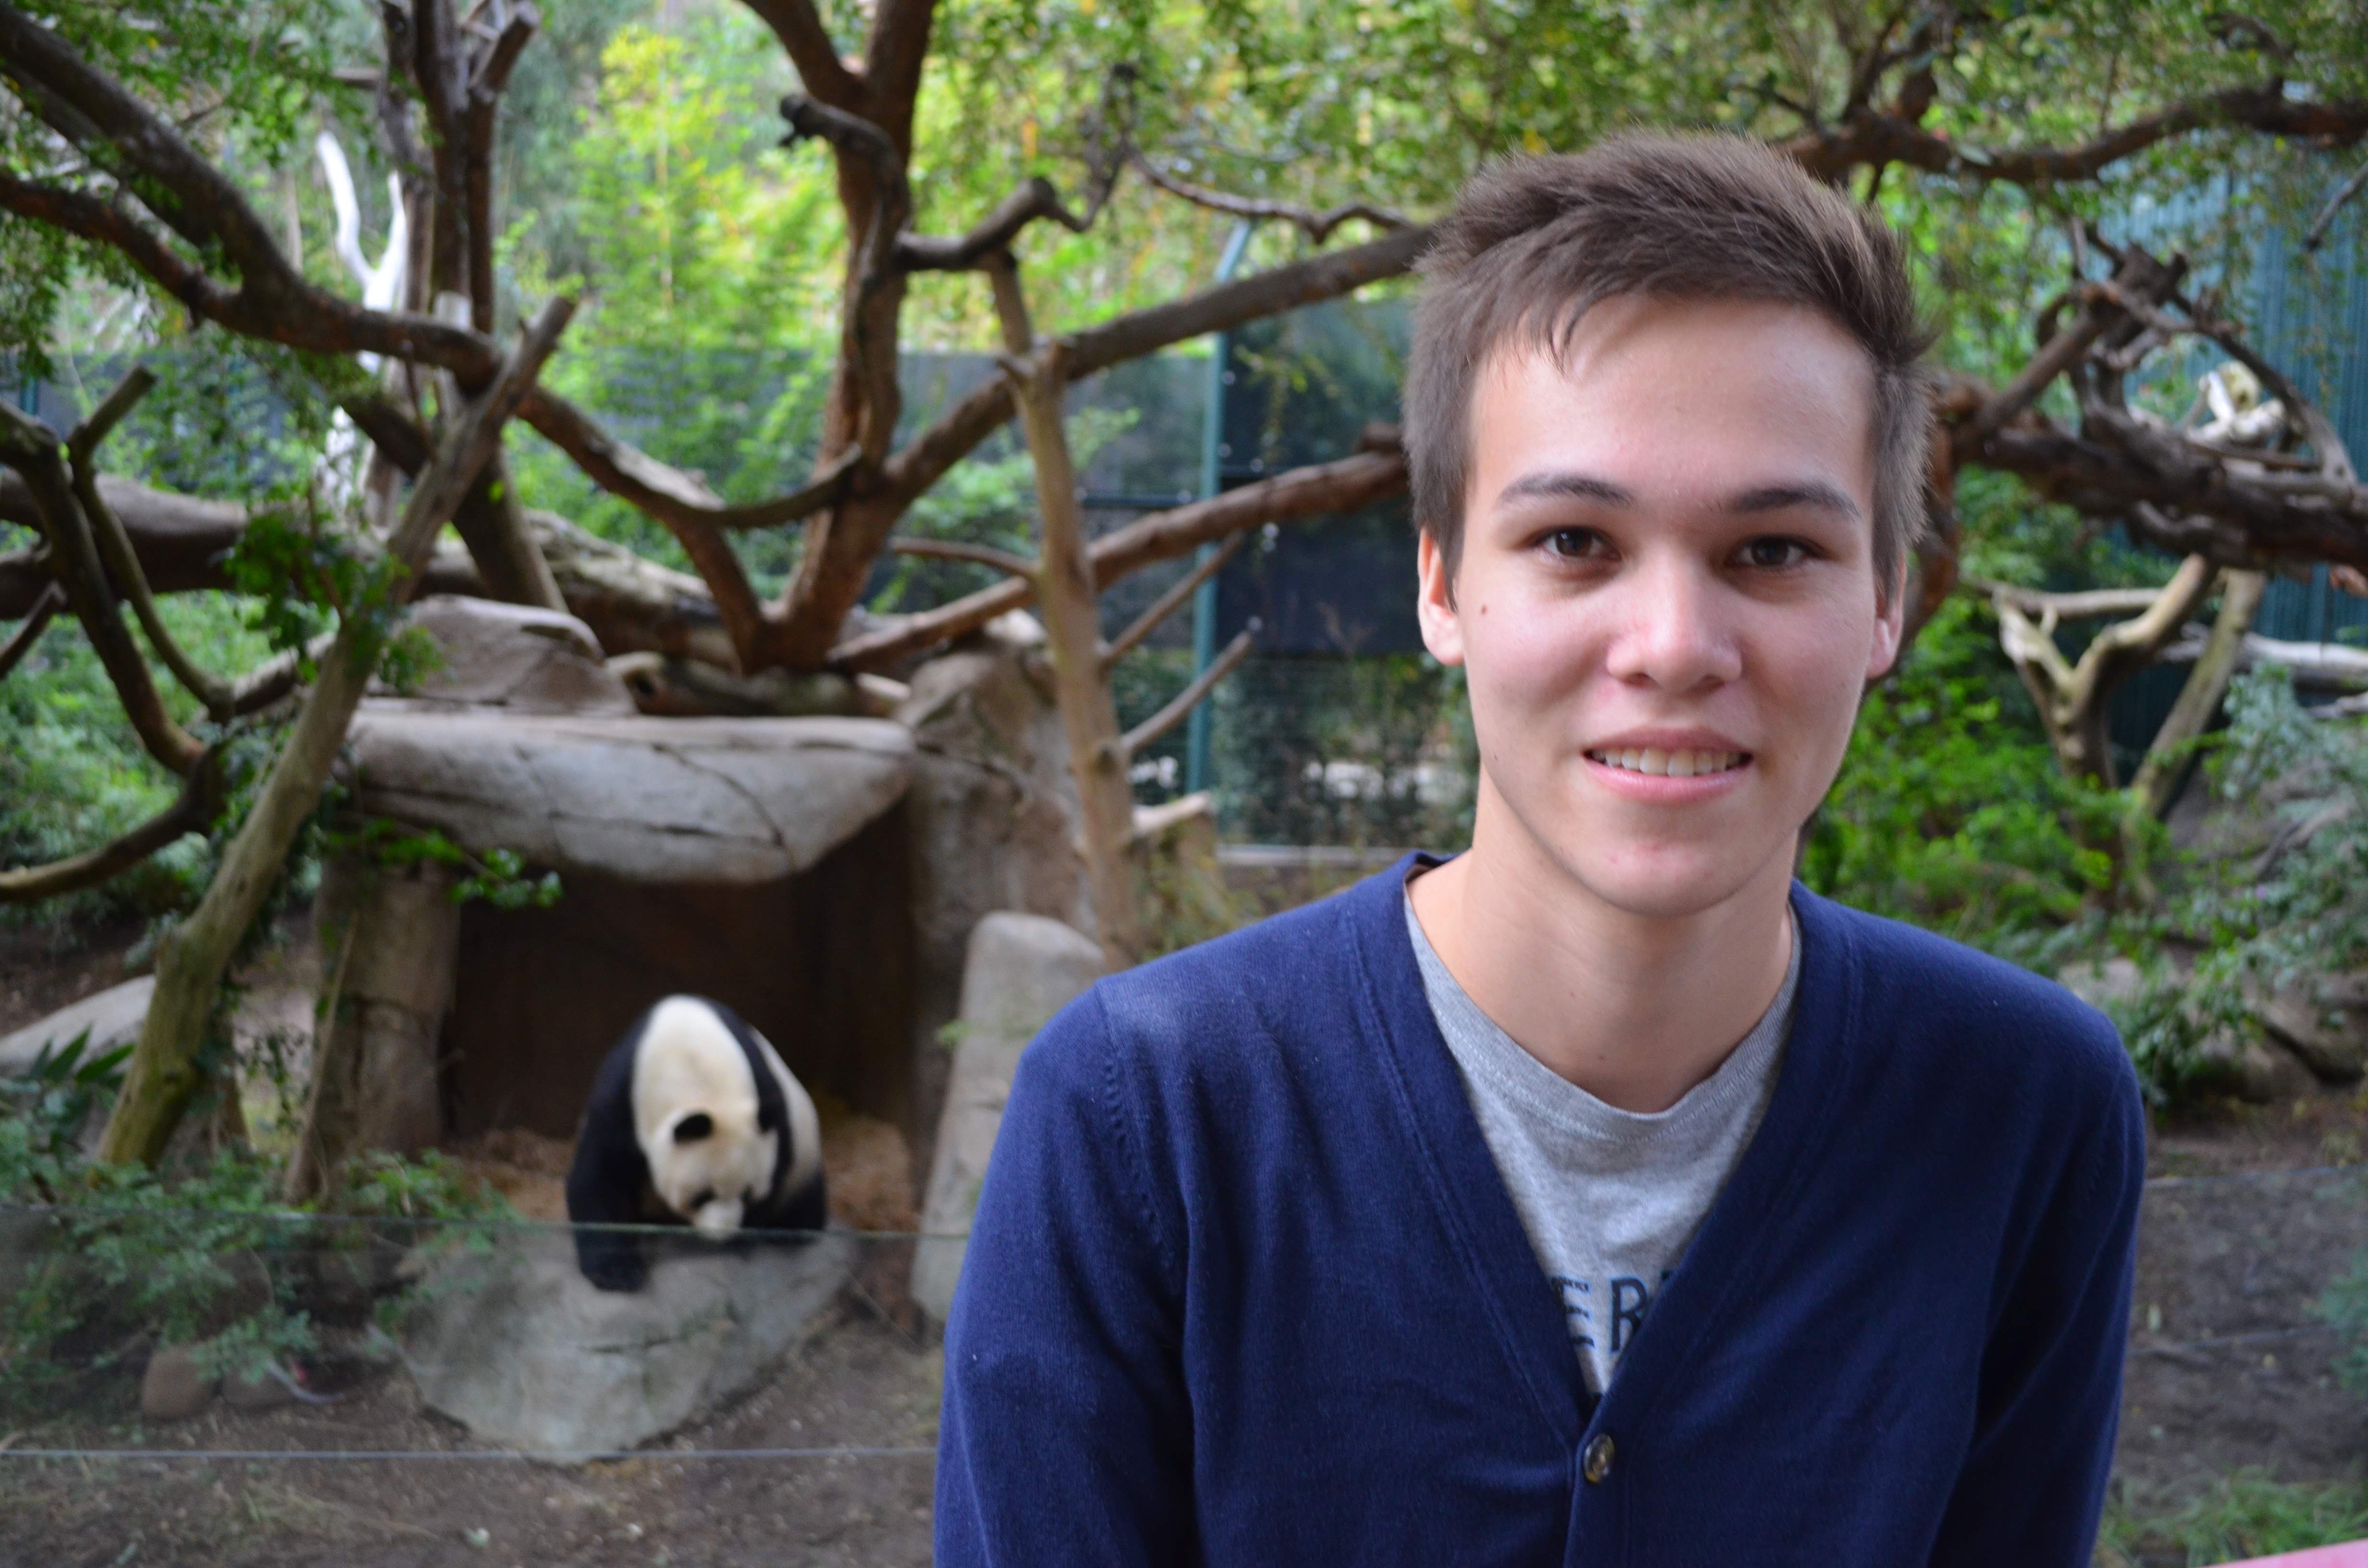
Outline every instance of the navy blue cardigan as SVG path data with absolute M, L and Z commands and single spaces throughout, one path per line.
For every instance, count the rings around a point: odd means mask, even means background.
M 1100 983 L 1054 1019 L 1023 1056 L 984 1188 L 948 1330 L 935 1527 L 940 1565 L 1624 1564 L 2085 1568 L 2116 1431 L 2145 1138 L 2135 1078 L 2109 1023 L 2055 985 L 1941 939 L 1793 890 L 1804 945 L 1795 1020 L 1767 1118 L 1598 1403 L 1586 1391 L 1557 1295 L 1536 1262 L 1429 1009 L 1401 911 L 1404 864 L 1332 899 Z

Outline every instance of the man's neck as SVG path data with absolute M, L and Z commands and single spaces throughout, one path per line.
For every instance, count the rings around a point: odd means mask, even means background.
M 1778 861 L 1712 908 L 1680 916 L 1644 915 L 1612 906 L 1588 890 L 1516 831 L 1493 833 L 1484 816 L 1471 851 L 1416 880 L 1410 890 L 1417 920 L 1451 974 L 1488 1017 L 1549 1069 L 1614 1108 L 1637 1112 L 1663 1111 L 1715 1072 L 1772 1004 L 1791 960 L 1790 865 Z

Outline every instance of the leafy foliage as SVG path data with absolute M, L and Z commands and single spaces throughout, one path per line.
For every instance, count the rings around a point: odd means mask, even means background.
M 2140 1562 L 2158 1562 L 2165 1549 L 2183 1553 L 2180 1560 L 2195 1568 L 2353 1541 L 2368 1535 L 2368 1489 L 2351 1482 L 2319 1484 L 2282 1483 L 2257 1471 L 2246 1471 L 2216 1481 L 2210 1488 L 2167 1513 L 2137 1513 L 2118 1501 L 2107 1509 L 2096 1559 L 2099 1568 L 2136 1568 Z
M 78 624 L 53 622 L 34 653 L 0 687 L 0 862 L 29 865 L 61 858 L 105 842 L 166 807 L 180 784 L 146 756 Z M 28 908 L 0 907 L 0 922 L 34 920 L 66 926 L 113 910 L 155 915 L 191 899 L 210 870 L 203 844 L 187 838 L 107 887 Z M 266 641 L 245 626 L 240 600 L 221 594 L 188 594 L 160 600 L 160 611 L 177 642 L 199 663 L 214 670 L 244 670 L 266 654 Z M 198 723 L 202 714 L 194 699 L 168 682 L 162 687 L 166 707 L 185 724 Z
M 1952 599 L 1928 625 L 1897 674 L 1867 699 L 1836 785 L 1813 822 L 1800 871 L 1815 890 L 1872 912 L 1902 918 L 2019 960 L 2038 964 L 2081 933 L 2114 891 L 2122 801 L 2118 794 L 2063 778 L 2023 692 L 1972 603 Z
M 515 1218 L 499 1194 L 474 1189 L 456 1165 L 439 1154 L 411 1162 L 379 1153 L 361 1160 L 322 1213 L 289 1210 L 280 1200 L 279 1166 L 241 1151 L 226 1151 L 184 1176 L 92 1163 L 54 1136 L 56 1129 L 39 1106 L 0 1108 L 0 1232 L 9 1251 L 0 1290 L 0 1407 L 19 1415 L 51 1415 L 74 1390 L 91 1387 L 151 1346 L 200 1345 L 199 1364 L 211 1373 L 256 1375 L 318 1347 L 323 1312 L 339 1316 L 400 1288 L 391 1265 L 413 1237 L 402 1221 L 427 1221 L 439 1239 L 466 1245 L 484 1221 Z
M 85 1028 L 61 1050 L 51 1041 L 45 1041 L 21 1077 L 0 1078 L 0 1104 L 10 1102 L 6 1114 L 20 1116 L 31 1125 L 30 1150 L 48 1158 L 63 1153 L 96 1106 L 121 1085 L 123 1066 L 133 1047 L 128 1043 L 88 1057 L 89 1029 Z
M 429 863 L 450 866 L 465 873 L 453 888 L 452 902 L 464 903 L 481 899 L 502 910 L 552 907 L 562 896 L 562 881 L 555 871 L 537 877 L 527 876 L 521 858 L 514 851 L 497 847 L 479 856 L 463 848 L 438 829 L 419 833 L 387 818 L 370 817 L 355 830 L 332 832 L 324 837 L 325 849 L 359 852 L 379 867 L 391 869 Z
M 2232 824 L 2222 839 L 2175 869 L 2180 882 L 2161 912 L 2127 923 L 2129 936 L 2149 943 L 2171 942 L 2194 955 L 2184 967 L 2157 960 L 2140 994 L 2115 1010 L 2126 1042 L 2144 1076 L 2161 1093 L 2179 1094 L 2208 1071 L 2203 1046 L 2215 1037 L 2243 1040 L 2258 1033 L 2252 998 L 2368 964 L 2368 895 L 2362 890 L 2368 858 L 2368 742 L 2356 721 L 2317 721 L 2297 704 L 2285 672 L 2271 666 L 2237 676 L 2226 700 L 2227 728 L 2205 739 L 2207 789 Z

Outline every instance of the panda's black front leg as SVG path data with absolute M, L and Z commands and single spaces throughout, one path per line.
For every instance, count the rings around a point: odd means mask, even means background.
M 636 1291 L 646 1282 L 647 1269 L 639 1237 L 633 1231 L 586 1228 L 631 1225 L 639 1219 L 639 1200 L 648 1168 L 632 1132 L 630 1103 L 604 1104 L 604 1098 L 616 1099 L 615 1074 L 604 1069 L 579 1134 L 575 1154 L 566 1182 L 567 1209 L 581 1272 L 597 1289 L 612 1291 Z
M 743 1239 L 753 1242 L 756 1238 L 747 1234 L 747 1231 L 767 1233 L 766 1239 L 795 1245 L 813 1240 L 813 1233 L 823 1232 L 827 1226 L 827 1205 L 824 1174 L 817 1170 L 803 1188 L 768 1199 L 747 1214 Z M 785 1236 L 779 1233 L 786 1232 L 802 1233 Z
M 579 1268 L 588 1281 L 602 1291 L 636 1292 L 646 1283 L 647 1265 L 634 1233 L 587 1230 L 579 1225 L 575 1236 Z
M 806 1233 L 794 1238 L 800 1243 L 813 1240 L 813 1234 L 824 1231 L 827 1225 L 827 1208 L 825 1182 L 823 1173 L 817 1169 L 809 1184 L 792 1197 L 780 1221 L 780 1228 Z

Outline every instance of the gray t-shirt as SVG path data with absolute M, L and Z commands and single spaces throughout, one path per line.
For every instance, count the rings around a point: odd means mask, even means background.
M 1591 1391 L 1602 1394 L 1661 1283 L 1674 1268 L 1761 1120 L 1776 1081 L 1800 967 L 1800 934 L 1795 921 L 1788 971 L 1770 1008 L 1718 1069 L 1664 1112 L 1640 1115 L 1611 1107 L 1544 1066 L 1490 1019 L 1455 981 L 1429 941 L 1407 897 L 1406 917 L 1431 1008 L 1463 1082 L 1478 1124 L 1545 1274 L 1560 1290 L 1571 1336 Z

